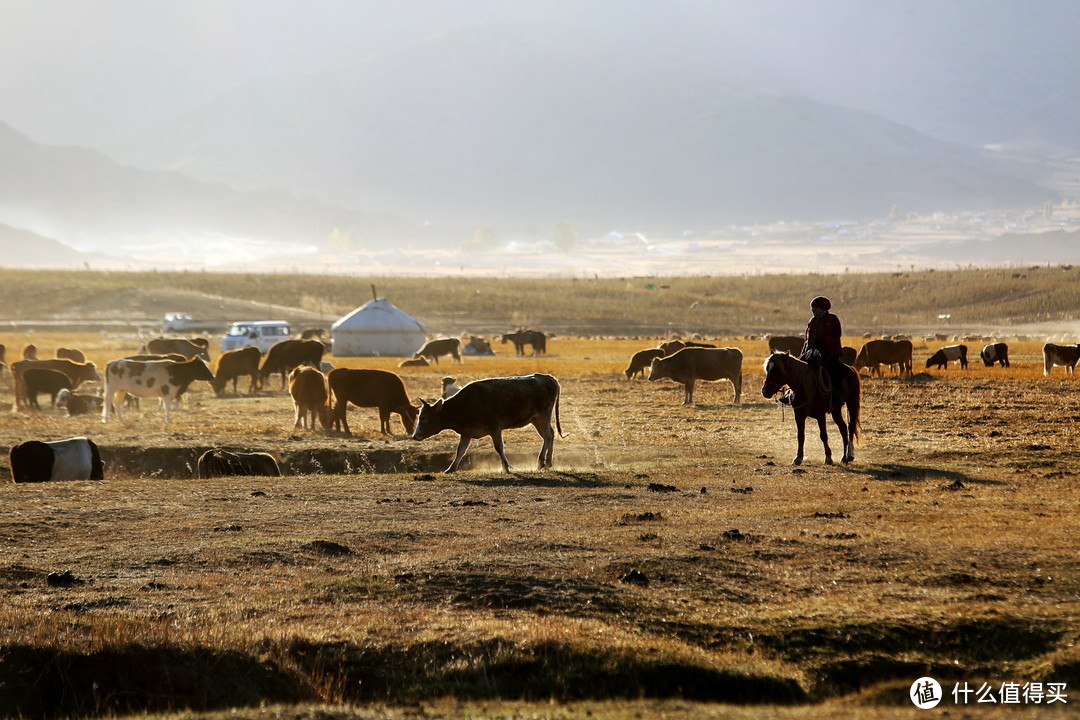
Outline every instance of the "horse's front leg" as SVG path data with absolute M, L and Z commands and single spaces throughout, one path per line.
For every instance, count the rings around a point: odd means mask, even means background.
M 805 426 L 806 416 L 797 411 L 795 411 L 795 418 L 797 429 L 797 454 L 791 465 L 799 466 L 803 462 L 804 456 Z
M 826 418 L 823 412 L 817 419 L 819 427 L 819 434 L 823 445 L 826 465 L 832 465 L 833 463 L 830 446 L 829 446 L 827 433 Z

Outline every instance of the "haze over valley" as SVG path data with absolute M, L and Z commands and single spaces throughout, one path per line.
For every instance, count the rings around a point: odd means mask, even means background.
M 9 264 L 115 267 L 299 268 L 433 274 L 708 273 L 1080 261 L 1075 200 L 1080 111 L 1075 75 L 1080 53 L 1067 30 L 1080 22 L 1080 8 L 1069 2 L 870 5 L 853 2 L 679 3 L 663 8 L 645 2 L 457 3 L 321 3 L 312 9 L 288 3 L 152 4 L 115 0 L 99 3 L 11 5 L 2 34 L 9 61 L 0 70 L 0 239 Z M 62 244 L 37 243 L 41 253 L 26 249 L 25 232 Z

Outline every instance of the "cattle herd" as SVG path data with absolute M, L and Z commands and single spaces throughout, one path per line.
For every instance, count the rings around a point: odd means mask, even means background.
M 413 404 L 401 376 L 387 370 L 336 368 L 322 360 L 328 346 L 318 339 L 285 339 L 265 353 L 251 346 L 222 353 L 211 371 L 208 341 L 200 338 L 157 338 L 146 343 L 138 354 L 108 361 L 102 373 L 75 348 L 57 348 L 54 358 L 38 359 L 35 345 L 25 346 L 21 359 L 10 364 L 8 376 L 13 396 L 13 411 L 39 411 L 41 393 L 70 416 L 100 413 L 102 422 L 122 421 L 125 408 L 136 407 L 140 400 L 157 400 L 167 423 L 191 384 L 203 380 L 220 396 L 230 384 L 236 394 L 240 378 L 247 377 L 246 391 L 250 396 L 266 388 L 271 377 L 278 373 L 294 404 L 294 428 L 334 430 L 348 435 L 347 406 L 378 409 L 381 433 L 391 435 L 391 416 L 395 414 L 411 439 L 422 440 L 449 429 L 461 436 L 455 457 L 446 472 L 456 471 L 472 440 L 490 436 L 505 471 L 509 469 L 502 442 L 502 430 L 533 425 L 543 440 L 537 464 L 540 469 L 551 466 L 556 427 L 562 436 L 559 415 L 560 383 L 546 374 L 479 380 L 459 386 L 453 377 L 444 377 L 442 397 Z M 733 405 L 741 401 L 744 356 L 740 348 L 674 340 L 634 353 L 624 373 L 629 381 L 646 374 L 650 382 L 668 378 L 684 386 L 683 404 L 692 404 L 696 382 L 726 380 L 734 387 Z M 10 455 L 12 477 L 15 482 L 69 479 L 102 479 L 104 468 L 96 443 L 86 437 L 47 442 L 30 439 L 11 448 Z M 902 376 L 913 374 L 913 345 L 909 338 L 870 339 L 859 349 L 844 347 L 843 363 L 879 376 L 885 367 Z M 264 453 L 241 453 L 216 448 L 204 454 L 197 465 L 200 478 L 221 475 L 281 475 L 275 460 Z M 432 339 L 400 366 L 437 364 L 442 356 L 461 364 L 463 354 L 493 354 L 489 343 L 475 336 L 463 347 L 459 338 Z M 502 343 L 513 343 L 516 355 L 547 353 L 547 333 L 520 328 L 501 337 Z M 1080 344 L 1043 346 L 1044 375 L 1061 365 L 1071 375 L 1080 357 Z M 947 368 L 950 362 L 968 367 L 968 346 L 956 344 L 938 348 L 926 361 L 925 368 Z M 1011 367 L 1006 342 L 987 343 L 978 353 L 985 366 Z M 798 336 L 768 337 L 769 352 L 799 356 L 804 339 Z M 103 386 L 97 393 L 79 389 L 93 382 Z M 4 346 L 0 344 L 0 368 L 4 368 Z

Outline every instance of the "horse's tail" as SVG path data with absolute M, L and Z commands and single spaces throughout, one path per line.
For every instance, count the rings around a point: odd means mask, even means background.
M 852 386 L 852 390 L 846 400 L 848 406 L 849 420 L 849 430 L 852 443 L 857 443 L 859 438 L 859 432 L 861 425 L 860 415 L 861 411 L 861 382 L 857 372 L 852 371 L 851 376 L 854 380 Z

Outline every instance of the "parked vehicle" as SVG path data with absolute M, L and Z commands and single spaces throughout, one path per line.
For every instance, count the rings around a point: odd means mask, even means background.
M 204 321 L 196 320 L 192 314 L 184 312 L 169 312 L 164 315 L 160 331 L 165 334 L 181 334 L 218 331 L 227 324 L 219 321 Z
M 262 352 L 266 352 L 275 344 L 290 337 L 291 331 L 289 323 L 285 321 L 239 321 L 232 324 L 221 340 L 221 351 L 224 352 L 249 346 L 258 347 Z

